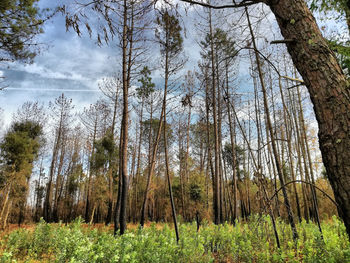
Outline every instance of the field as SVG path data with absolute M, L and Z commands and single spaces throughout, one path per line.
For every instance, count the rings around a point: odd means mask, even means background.
M 269 217 L 260 218 L 256 217 L 248 223 L 237 223 L 235 227 L 227 224 L 217 226 L 204 222 L 198 233 L 195 224 L 180 224 L 180 240 L 177 245 L 173 228 L 166 224 L 152 224 L 142 230 L 132 226 L 125 235 L 114 237 L 111 227 L 97 226 L 89 226 L 78 220 L 69 225 L 57 224 L 47 224 L 42 221 L 37 225 L 30 228 L 21 228 L 9 231 L 1 236 L 1 245 L 0 262 L 156 262 L 251 262 L 350 262 L 350 245 L 343 225 L 336 217 L 322 222 L 323 238 L 322 238 L 316 224 L 303 222 L 298 224 L 299 238 L 297 243 L 293 242 L 290 227 L 282 221 L 278 219 L 277 226 L 282 249 L 277 249 Z

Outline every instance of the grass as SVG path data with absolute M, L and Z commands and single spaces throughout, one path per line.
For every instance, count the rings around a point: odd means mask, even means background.
M 247 223 L 238 223 L 234 226 L 227 224 L 217 226 L 205 222 L 198 233 L 195 224 L 180 224 L 180 241 L 177 245 L 173 228 L 165 224 L 152 224 L 142 230 L 132 226 L 125 235 L 113 237 L 112 228 L 102 226 L 94 227 L 83 224 L 80 219 L 66 226 L 59 224 L 47 224 L 42 221 L 34 227 L 15 229 L 0 238 L 1 243 L 0 262 L 110 262 L 158 262 L 162 263 L 173 262 L 263 262 L 350 262 L 350 244 L 343 224 L 335 217 L 322 223 L 323 240 L 315 224 L 303 222 L 297 225 L 300 238 L 296 244 L 292 239 L 292 235 L 289 225 L 281 220 L 277 220 L 277 226 L 281 244 L 281 249 L 277 249 L 271 223 L 269 217 L 264 217 L 259 220 L 256 216 Z

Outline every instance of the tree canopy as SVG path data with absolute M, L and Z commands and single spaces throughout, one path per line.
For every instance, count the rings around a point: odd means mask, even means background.
M 44 19 L 41 18 L 43 13 L 48 10 L 41 10 L 37 4 L 39 0 L 1 0 L 0 5 L 0 61 L 8 61 L 19 60 L 27 62 L 31 62 L 38 52 L 38 43 L 36 43 L 35 38 L 37 35 L 43 32 L 43 27 Z

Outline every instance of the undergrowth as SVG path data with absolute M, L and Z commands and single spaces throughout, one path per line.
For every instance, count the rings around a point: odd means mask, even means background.
M 149 228 L 132 230 L 128 230 L 126 234 L 114 237 L 110 228 L 97 229 L 92 227 L 83 227 L 80 218 L 67 226 L 60 224 L 51 225 L 41 221 L 34 230 L 16 229 L 1 239 L 0 262 L 92 262 L 158 262 L 162 263 L 179 262 L 189 263 L 202 262 L 313 262 L 337 262 L 341 263 L 350 262 L 350 245 L 343 223 L 335 217 L 322 223 L 323 237 L 315 224 L 303 222 L 298 224 L 299 238 L 297 242 L 293 242 L 290 226 L 281 220 L 277 220 L 277 225 L 281 246 L 280 250 L 276 246 L 275 237 L 269 217 L 257 218 L 250 219 L 249 223 L 237 222 L 235 226 L 225 224 L 218 226 L 212 224 L 204 223 L 198 233 L 195 224 L 181 224 L 179 228 L 180 234 L 180 240 L 177 245 L 173 229 L 167 225 L 158 228 L 154 223 Z

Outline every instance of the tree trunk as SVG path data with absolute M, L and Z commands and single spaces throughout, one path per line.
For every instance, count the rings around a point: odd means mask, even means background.
M 272 148 L 275 159 L 277 173 L 279 177 L 280 183 L 284 186 L 284 179 L 282 167 L 280 159 L 278 154 L 276 142 L 274 136 L 272 125 L 270 117 L 269 108 L 267 98 L 267 92 L 265 86 L 261 68 L 260 60 L 258 52 L 256 45 L 255 39 L 250 21 L 250 18 L 246 7 L 246 14 L 249 27 L 253 45 L 255 53 L 255 57 L 261 86 L 263 95 L 263 99 L 267 125 L 270 134 L 271 144 Z M 294 220 L 292 211 L 287 192 L 286 187 L 283 186 L 282 191 L 284 199 L 284 203 L 287 210 L 288 216 L 288 220 L 290 224 L 292 231 L 294 240 L 298 240 L 298 235 Z
M 226 94 L 227 98 L 226 102 L 228 119 L 229 121 L 229 130 L 231 146 L 232 149 L 231 154 L 232 162 L 232 166 L 233 194 L 233 216 L 232 221 L 234 225 L 237 217 L 237 184 L 236 163 L 236 157 L 235 132 L 231 114 L 230 103 L 230 97 L 227 96 L 229 93 L 228 88 L 229 90 L 228 83 L 228 77 L 227 66 L 226 68 L 226 89 L 227 94 Z
M 221 220 L 220 215 L 221 215 L 220 208 L 220 193 L 219 160 L 219 146 L 218 129 L 217 112 L 216 85 L 217 85 L 216 81 L 215 64 L 213 36 L 212 23 L 211 10 L 209 10 L 209 14 L 210 46 L 211 65 L 212 75 L 212 101 L 213 115 L 214 141 L 215 139 L 214 148 L 214 164 L 213 185 L 213 198 L 214 220 L 214 224 L 220 224 Z
M 346 78 L 340 67 L 334 54 L 328 46 L 320 31 L 312 14 L 308 8 L 304 0 L 287 0 L 283 1 L 268 2 L 268 4 L 275 15 L 284 38 L 294 40 L 293 42 L 288 42 L 287 47 L 294 63 L 302 77 L 308 89 L 313 104 L 316 117 L 319 127 L 319 142 L 324 164 L 326 169 L 329 180 L 333 189 L 338 208 L 339 214 L 344 221 L 349 236 L 350 234 L 350 164 L 348 160 L 350 156 L 350 134 L 349 130 L 350 124 L 350 95 Z
M 164 103 L 165 113 L 163 118 L 164 122 L 164 127 L 163 131 L 164 141 L 165 161 L 166 165 L 166 173 L 168 185 L 169 196 L 171 205 L 172 213 L 173 220 L 176 237 L 177 243 L 179 242 L 179 233 L 177 223 L 176 213 L 173 195 L 172 188 L 171 184 L 169 163 L 168 152 L 167 138 L 166 119 L 166 97 L 164 97 Z M 167 67 L 166 69 L 166 75 L 167 73 Z
M 57 159 L 60 143 L 62 135 L 63 123 L 63 112 L 61 112 L 59 127 L 57 132 L 57 136 L 55 139 L 54 149 L 53 150 L 51 163 L 49 173 L 49 178 L 46 189 L 45 201 L 44 202 L 43 217 L 46 222 L 50 222 L 51 220 L 51 214 L 52 184 L 54 174 L 55 166 Z
M 123 37 L 122 41 L 123 61 L 123 103 L 122 126 L 122 130 L 123 134 L 121 146 L 121 153 L 120 160 L 121 170 L 120 179 L 122 183 L 121 188 L 120 213 L 119 224 L 120 222 L 120 235 L 124 234 L 126 227 L 126 217 L 127 195 L 128 187 L 127 168 L 128 154 L 127 150 L 128 142 L 128 124 L 129 120 L 128 111 L 128 90 L 127 67 L 127 40 L 128 36 L 127 15 L 127 10 L 128 8 L 126 0 L 124 0 L 123 9 L 124 7 L 123 19 L 124 17 L 123 26 Z

